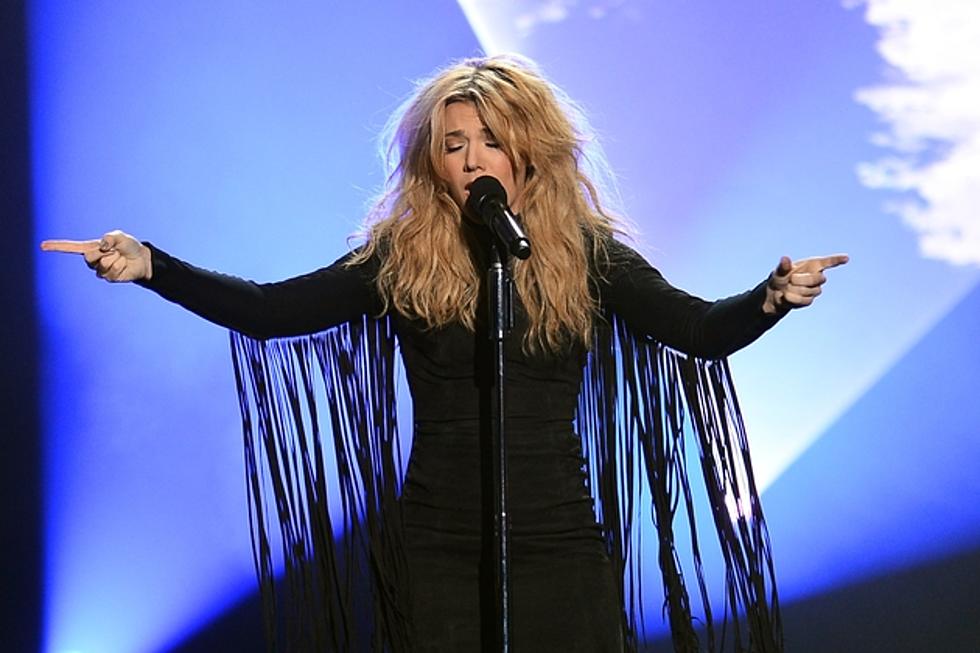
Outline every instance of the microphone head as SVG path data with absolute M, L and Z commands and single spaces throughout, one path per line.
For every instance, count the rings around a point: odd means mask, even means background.
M 481 217 L 482 208 L 487 200 L 492 199 L 499 199 L 505 206 L 508 200 L 506 191 L 498 179 L 492 176 L 485 175 L 478 178 L 471 183 L 469 189 L 469 195 L 467 199 L 465 208 L 471 215 L 478 218 Z

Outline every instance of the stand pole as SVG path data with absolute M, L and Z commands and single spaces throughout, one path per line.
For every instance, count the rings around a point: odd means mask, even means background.
M 496 398 L 493 425 L 492 450 L 494 458 L 493 471 L 495 510 L 495 530 L 496 584 L 500 622 L 500 650 L 504 653 L 509 653 L 511 649 L 510 579 L 509 568 L 509 523 L 507 511 L 507 480 L 505 436 L 505 359 L 504 346 L 506 337 L 513 326 L 512 286 L 506 263 L 507 252 L 493 237 L 491 264 L 487 274 L 488 296 L 490 307 L 490 337 L 493 342 L 496 373 L 495 378 Z

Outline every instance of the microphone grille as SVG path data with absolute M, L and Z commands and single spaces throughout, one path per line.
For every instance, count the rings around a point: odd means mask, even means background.
M 498 179 L 492 176 L 485 175 L 478 178 L 470 185 L 467 203 L 472 209 L 477 209 L 488 199 L 499 199 L 505 203 L 507 202 L 507 195 L 506 191 Z

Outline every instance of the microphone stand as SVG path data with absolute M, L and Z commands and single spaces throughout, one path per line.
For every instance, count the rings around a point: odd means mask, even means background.
M 495 576 L 500 622 L 499 639 L 501 653 L 509 653 L 511 649 L 511 611 L 509 541 L 509 517 L 507 511 L 507 475 L 505 437 L 505 359 L 504 346 L 506 337 L 513 327 L 513 290 L 507 262 L 508 251 L 498 239 L 492 236 L 491 257 L 486 279 L 490 311 L 489 330 L 495 362 L 495 394 L 491 452 L 494 458 L 492 462 L 495 512 Z

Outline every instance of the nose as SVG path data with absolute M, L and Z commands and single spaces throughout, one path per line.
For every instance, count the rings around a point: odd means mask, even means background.
M 464 164 L 466 172 L 472 172 L 483 169 L 482 159 L 480 155 L 478 147 L 467 147 Z

